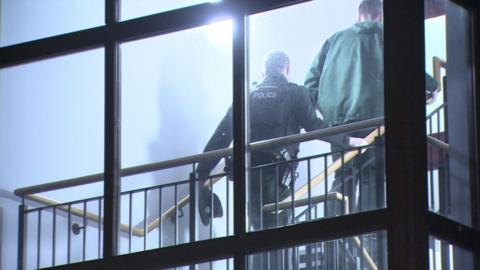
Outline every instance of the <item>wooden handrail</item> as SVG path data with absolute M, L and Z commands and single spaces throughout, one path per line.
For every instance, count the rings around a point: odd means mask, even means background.
M 59 202 L 40 195 L 26 195 L 26 198 L 32 201 L 34 201 L 47 206 L 52 206 L 61 205 L 57 207 L 67 212 L 68 212 L 68 206 L 64 205 Z M 160 222 L 168 219 L 172 217 L 175 213 L 175 205 L 170 206 L 161 216 L 156 218 L 152 221 L 146 226 L 147 232 L 148 233 L 157 228 Z M 93 213 L 87 212 L 85 213 L 83 209 L 76 208 L 74 207 L 70 207 L 70 213 L 76 216 L 81 217 L 85 216 L 88 220 L 104 223 L 103 220 L 104 219 Z M 144 228 L 134 227 L 132 229 L 132 235 L 142 237 L 146 234 Z M 177 208 L 180 208 L 184 206 L 189 202 L 190 197 L 188 194 L 177 202 Z M 211 180 L 213 185 L 223 178 L 223 176 L 219 177 L 216 177 L 209 180 L 204 183 L 205 187 L 209 186 Z M 120 230 L 129 233 L 130 231 L 130 225 L 120 224 Z
M 61 209 L 68 213 L 68 212 L 75 216 L 79 217 L 83 217 L 85 214 L 85 219 L 89 220 L 103 223 L 103 218 L 97 215 L 79 208 L 74 207 L 70 207 L 70 211 L 68 206 L 56 201 L 40 195 L 27 195 L 26 198 L 33 201 L 49 206 L 53 206 L 60 205 L 56 207 Z M 134 227 L 132 230 L 132 234 L 136 236 L 142 236 L 144 232 L 143 233 L 143 229 L 138 228 Z M 130 232 L 130 227 L 124 224 L 120 224 L 120 230 L 126 232 Z
M 295 198 L 300 198 L 308 192 L 310 182 L 310 189 L 316 186 L 325 180 L 325 178 L 332 174 L 340 168 L 341 168 L 342 164 L 348 162 L 361 153 L 361 150 L 353 150 L 347 152 L 343 155 L 343 159 L 338 159 L 326 168 L 326 174 L 324 170 L 316 176 L 310 181 L 300 187 L 295 193 Z M 369 144 L 373 143 L 373 142 L 376 137 L 384 134 L 385 130 L 384 126 L 382 126 L 372 132 L 366 137 L 365 136 L 365 141 Z M 283 200 L 283 202 L 287 201 L 291 201 L 291 196 L 290 196 Z

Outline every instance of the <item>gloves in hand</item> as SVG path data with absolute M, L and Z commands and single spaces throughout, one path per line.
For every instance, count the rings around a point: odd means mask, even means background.
M 198 190 L 198 207 L 199 213 L 202 223 L 206 226 L 210 225 L 210 220 L 212 216 L 212 209 L 213 211 L 213 218 L 223 217 L 223 209 L 219 197 L 208 188 L 204 186 L 203 182 L 200 182 Z

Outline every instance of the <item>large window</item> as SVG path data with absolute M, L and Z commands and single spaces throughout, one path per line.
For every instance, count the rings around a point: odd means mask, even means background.
M 427 84 L 436 83 L 436 91 L 428 95 L 429 103 L 427 107 L 427 132 L 429 144 L 427 149 L 428 159 L 429 205 L 430 210 L 467 225 L 472 225 L 471 208 L 475 207 L 470 190 L 476 180 L 474 150 L 475 143 L 473 90 L 472 49 L 472 44 L 467 41 L 472 41 L 470 20 L 471 16 L 465 9 L 456 4 L 445 1 L 438 1 L 438 6 L 444 9 L 444 13 L 431 14 L 425 21 L 426 63 L 426 67 L 434 77 L 434 81 L 427 79 Z
M 1 178 L 1 189 L 12 194 L 16 188 L 45 184 L 56 181 L 102 173 L 104 165 L 104 73 L 103 66 L 104 52 L 101 48 L 7 68 L 0 69 L 0 140 Z M 51 266 L 101 257 L 100 229 L 99 222 L 102 216 L 103 203 L 99 196 L 103 196 L 102 183 L 93 183 L 86 185 L 31 194 L 25 197 L 28 201 L 25 216 L 25 264 L 28 269 Z M 3 210 L 2 225 L 3 230 L 2 245 L 9 243 L 10 248 L 2 248 L 2 268 L 11 269 L 15 267 L 15 254 L 19 226 L 17 216 L 19 202 L 2 197 L 1 206 Z M 80 234 L 74 234 L 71 229 L 74 223 L 86 229 Z M 90 217 L 88 221 L 84 219 L 86 212 Z M 84 246 L 88 246 L 89 250 L 85 253 Z M 98 181 L 102 179 L 102 175 L 97 175 Z M 81 202 L 72 203 L 73 201 L 86 200 Z
M 329 127 L 347 129 L 335 132 L 335 136 L 281 143 L 270 147 L 265 142 L 263 148 L 256 150 L 252 145 L 249 176 L 247 183 L 250 230 L 259 230 L 301 222 L 377 209 L 385 206 L 383 139 L 384 130 L 382 122 L 361 128 L 347 128 L 348 124 L 358 124 L 366 120 L 378 119 L 384 116 L 383 83 L 383 27 L 381 18 L 382 4 L 361 12 L 373 14 L 372 20 L 358 20 L 358 3 L 349 1 L 338 1 L 330 3 L 323 1 L 315 1 L 248 16 L 248 79 L 246 84 L 249 97 L 249 135 L 252 143 L 275 138 L 303 133 Z M 279 52 L 283 52 L 288 60 L 288 71 L 284 73 L 274 70 Z M 348 143 L 350 136 L 369 140 L 362 149 Z M 279 97 L 270 102 L 264 101 L 268 95 L 281 95 L 286 92 L 284 101 Z M 298 86 L 288 85 L 287 81 Z

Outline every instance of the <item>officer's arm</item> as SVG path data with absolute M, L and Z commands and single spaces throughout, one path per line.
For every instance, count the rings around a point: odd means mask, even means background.
M 315 110 L 306 93 L 299 86 L 294 92 L 292 100 L 294 104 L 292 104 L 294 112 L 296 118 L 299 122 L 302 127 L 307 131 L 311 131 L 329 127 L 329 125 L 324 121 L 316 116 Z M 345 148 L 348 144 L 348 137 L 343 135 L 335 135 L 333 136 L 323 137 L 320 139 Z
M 318 93 L 319 81 L 322 74 L 324 63 L 330 47 L 330 42 L 331 41 L 327 40 L 320 51 L 314 59 L 308 72 L 305 79 L 304 85 L 308 90 L 310 94 L 316 102 Z
M 229 146 L 232 140 L 232 109 L 231 106 L 227 113 L 222 120 L 212 136 L 206 146 L 203 152 L 206 152 L 225 148 Z M 210 171 L 214 168 L 221 158 L 215 158 L 208 160 L 199 162 L 197 169 L 198 174 L 204 177 L 209 175 Z

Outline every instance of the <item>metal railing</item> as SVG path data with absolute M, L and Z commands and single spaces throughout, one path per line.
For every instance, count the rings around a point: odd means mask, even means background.
M 134 190 L 121 193 L 121 198 L 128 200 L 128 217 L 125 223 L 120 225 L 120 236 L 126 239 L 128 248 L 125 253 L 132 252 L 132 236 L 143 237 L 143 247 L 139 251 L 148 249 L 147 242 L 152 238 L 147 238 L 148 232 L 158 231 L 158 243 L 152 248 L 159 248 L 165 246 L 162 240 L 162 223 L 167 220 L 172 220 L 174 240 L 165 245 L 176 245 L 181 242 L 178 238 L 179 231 L 189 230 L 189 241 L 196 241 L 196 233 L 195 213 L 196 205 L 195 198 L 198 191 L 196 183 L 200 180 L 192 173 L 190 179 L 165 185 L 161 185 Z M 25 230 L 28 226 L 25 221 L 27 215 L 37 212 L 39 218 L 37 232 L 37 269 L 46 265 L 40 262 L 41 252 L 41 219 L 42 213 L 53 212 L 52 220 L 56 220 L 58 214 L 68 217 L 68 230 L 73 229 L 77 232 L 82 232 L 84 250 L 87 242 L 87 226 L 98 227 L 98 242 L 98 255 L 94 258 L 101 258 L 101 253 L 102 201 L 100 197 L 75 202 L 59 203 L 34 193 L 66 188 L 102 181 L 103 173 L 88 176 L 64 180 L 46 184 L 18 189 L 14 192 L 25 200 L 36 201 L 47 206 L 27 210 L 26 204 L 20 207 L 20 226 Z M 304 185 L 296 189 L 296 191 L 282 201 L 277 200 L 274 204 L 262 204 L 262 211 L 271 211 L 275 209 L 277 214 L 288 207 L 292 209 L 293 221 L 297 216 L 294 209 L 308 206 L 310 210 L 323 203 L 324 210 L 323 217 L 328 217 L 327 204 L 333 199 L 340 200 L 339 195 L 344 206 L 342 211 L 345 215 L 351 211 L 363 211 L 369 209 L 355 209 L 344 192 L 328 193 L 327 180 L 338 170 L 366 149 L 374 147 L 371 145 L 342 153 L 341 157 L 331 164 L 327 164 L 327 158 L 331 157 L 332 153 L 306 157 L 294 161 L 306 163 L 308 168 L 308 179 Z M 365 139 L 371 144 L 377 136 L 384 134 L 383 117 L 341 126 L 259 142 L 251 143 L 247 149 L 252 152 L 289 144 L 307 141 L 346 132 L 374 127 L 376 129 Z M 195 172 L 195 164 L 204 160 L 231 155 L 233 149 L 227 148 L 196 155 L 123 169 L 121 175 L 126 176 L 186 165 L 192 165 L 192 171 Z M 132 217 L 134 197 L 139 194 L 143 203 L 143 217 L 140 225 L 135 225 Z M 154 218 L 147 217 L 147 204 L 152 193 L 157 193 L 158 217 Z M 173 189 L 175 199 L 165 208 L 162 204 L 162 192 L 167 189 Z M 313 162 L 323 158 L 324 170 L 312 178 L 310 166 Z M 184 215 L 183 210 L 187 205 L 189 209 L 189 225 L 179 229 L 179 214 Z M 213 192 L 213 185 L 227 174 L 211 175 L 204 183 Z M 98 213 L 89 213 L 87 203 L 93 200 L 98 200 Z M 229 200 L 227 199 L 225 230 L 225 235 L 229 235 L 230 231 L 229 224 Z M 53 233 L 51 266 L 58 265 L 55 256 L 55 233 Z M 71 263 L 70 252 L 71 231 L 68 231 L 67 259 L 66 263 Z M 325 183 L 322 187 L 324 194 L 320 196 L 312 196 L 313 189 L 321 187 L 320 183 Z M 181 196 L 178 192 L 180 186 L 189 187 L 189 195 Z M 429 143 L 445 149 L 441 141 L 429 139 Z M 213 237 L 213 222 L 210 222 L 208 239 Z M 228 199 L 230 189 L 226 180 L 224 190 Z M 81 261 L 93 258 L 87 256 L 83 250 Z M 262 169 L 262 166 L 253 166 L 250 170 Z M 280 166 L 280 163 L 266 165 L 269 166 Z M 24 242 L 24 232 L 19 240 Z M 54 221 L 53 230 L 58 226 Z M 84 207 L 75 207 L 78 203 Z M 311 219 L 311 211 L 307 211 L 309 216 Z M 358 197 L 363 197 L 360 190 Z M 22 242 L 21 249 L 26 246 Z
M 332 127 L 300 134 L 293 135 L 252 143 L 248 146 L 250 151 L 258 151 L 273 148 L 280 146 L 308 141 L 361 129 L 376 127 L 383 124 L 383 117 L 361 121 L 340 126 Z M 225 149 L 216 150 L 203 153 L 175 159 L 126 168 L 121 170 L 122 177 L 135 175 L 175 167 L 197 163 L 201 161 L 232 155 L 232 148 L 223 148 Z M 58 181 L 37 185 L 16 189 L 14 194 L 21 197 L 26 195 L 67 188 L 99 182 L 103 180 L 103 174 L 95 174 L 86 176 Z
M 446 115 L 447 107 L 445 103 L 431 112 L 427 117 L 427 140 L 430 143 L 427 148 L 427 160 L 428 174 L 427 174 L 429 193 L 429 210 L 442 214 L 446 214 L 449 212 L 450 204 L 450 194 L 449 189 L 450 182 L 448 161 L 450 148 L 448 143 L 444 141 L 448 139 L 447 129 Z

